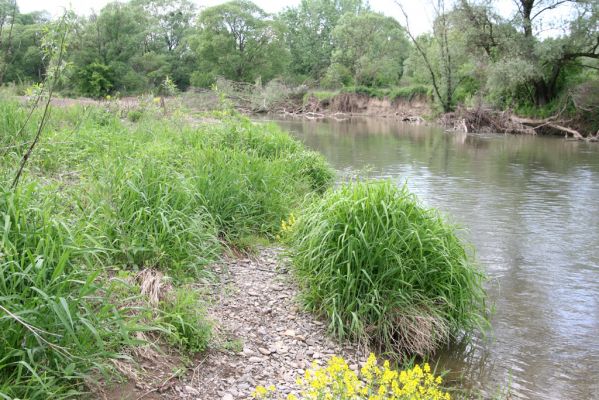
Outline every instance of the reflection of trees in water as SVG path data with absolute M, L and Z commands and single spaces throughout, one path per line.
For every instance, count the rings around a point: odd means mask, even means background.
M 433 126 L 423 126 L 404 124 L 391 119 L 353 118 L 345 121 L 324 120 L 318 121 L 303 120 L 281 122 L 283 126 L 294 131 L 310 146 L 320 151 L 331 159 L 336 166 L 343 168 L 365 162 L 380 170 L 403 161 L 425 165 L 432 171 L 456 175 L 465 174 L 477 176 L 482 180 L 504 186 L 510 186 L 514 167 L 520 166 L 524 169 L 544 169 L 552 172 L 567 173 L 582 163 L 599 172 L 599 145 L 579 142 L 566 142 L 559 138 L 552 138 L 525 136 L 476 135 L 457 133 L 443 134 L 440 128 Z

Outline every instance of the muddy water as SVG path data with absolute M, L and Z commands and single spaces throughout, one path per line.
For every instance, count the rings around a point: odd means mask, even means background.
M 342 176 L 368 176 L 394 179 L 399 185 L 406 180 L 408 185 L 426 204 L 439 208 L 465 229 L 464 235 L 475 246 L 478 259 L 490 278 L 488 290 L 494 309 L 491 334 L 467 347 L 453 346 L 440 356 L 440 363 L 453 371 L 452 378 L 461 380 L 460 384 L 477 388 L 487 397 L 508 384 L 514 399 L 599 399 L 599 145 L 565 141 L 559 138 L 448 134 L 437 128 L 409 126 L 383 120 L 355 120 L 342 122 L 284 121 L 277 122 L 310 147 L 323 153 Z

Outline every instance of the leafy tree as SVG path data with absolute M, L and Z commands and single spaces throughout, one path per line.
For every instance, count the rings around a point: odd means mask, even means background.
M 11 61 L 13 50 L 13 31 L 17 15 L 19 14 L 16 0 L 0 0 L 0 84 L 2 84 L 8 65 Z
M 330 66 L 333 49 L 333 32 L 341 16 L 347 13 L 356 14 L 369 10 L 368 5 L 362 0 L 302 0 L 298 6 L 289 8 L 282 13 L 279 18 L 286 28 L 285 35 L 285 40 L 290 52 L 290 73 L 301 78 L 310 78 L 319 80 Z
M 105 6 L 98 15 L 91 15 L 89 19 L 80 21 L 79 34 L 79 40 L 72 45 L 72 60 L 75 65 L 75 78 L 79 80 L 94 76 L 84 70 L 91 64 L 97 64 L 95 68 L 96 76 L 99 71 L 98 65 L 106 66 L 111 73 L 101 75 L 106 79 L 110 79 L 108 87 L 116 90 L 125 92 L 141 90 L 149 84 L 143 71 L 135 71 L 131 63 L 132 58 L 144 50 L 139 45 L 143 40 L 145 17 L 141 15 L 130 5 L 117 2 L 113 2 Z M 94 87 L 94 84 L 78 81 L 78 88 Z
M 190 0 L 134 0 L 131 4 L 138 9 L 138 14 L 146 16 L 146 20 L 144 36 L 144 56 L 135 60 L 135 62 L 151 61 L 156 67 L 151 74 L 150 81 L 153 87 L 164 80 L 167 75 L 171 76 L 176 84 L 181 88 L 189 86 L 189 78 L 196 66 L 194 54 L 189 47 L 189 39 L 194 29 L 194 23 L 196 8 Z
M 343 16 L 333 31 L 333 37 L 334 49 L 332 55 L 332 64 L 330 68 L 338 70 L 338 65 L 343 66 L 351 75 L 354 84 L 362 86 L 377 87 L 388 86 L 398 84 L 403 72 L 403 63 L 407 56 L 409 47 L 404 31 L 396 20 L 378 13 L 366 12 L 357 15 L 349 13 Z
M 250 1 L 244 0 L 234 0 L 218 6 L 207 8 L 200 13 L 199 20 L 199 32 L 194 41 L 198 60 L 198 69 L 194 74 L 194 85 L 199 86 L 208 86 L 213 82 L 215 77 L 219 75 L 232 80 L 250 82 L 260 78 L 266 82 L 284 71 L 286 53 L 283 43 L 280 25 L 271 19 L 269 15 Z
M 516 96 L 517 101 L 525 101 L 538 106 L 544 106 L 556 99 L 564 88 L 569 74 L 576 73 L 576 66 L 588 67 L 584 60 L 599 59 L 599 2 L 588 0 L 515 0 L 518 9 L 516 14 L 509 22 L 489 15 L 495 14 L 493 9 L 483 3 L 471 3 L 466 0 L 462 0 L 460 10 L 472 20 L 487 19 L 485 26 L 473 25 L 473 34 L 487 39 L 479 44 L 489 55 L 492 62 L 489 66 L 489 78 L 488 85 L 491 92 L 504 95 Z M 546 17 L 549 10 L 561 9 L 563 15 L 570 15 L 560 21 Z M 546 26 L 551 26 L 563 33 L 559 36 L 543 37 L 541 33 Z
M 111 69 L 107 65 L 96 62 L 94 62 L 84 67 L 79 69 L 78 73 L 79 89 L 81 94 L 97 98 L 105 96 L 109 93 L 112 88 L 113 77 Z
M 15 15 L 15 22 L 12 28 L 12 32 L 5 38 L 11 37 L 10 45 L 5 42 L 6 46 L 0 53 L 0 80 L 18 82 L 34 81 L 38 82 L 42 80 L 46 69 L 41 48 L 44 29 L 48 23 L 49 19 L 45 13 L 37 12 L 26 14 L 19 14 L 18 11 Z M 6 63 L 1 61 L 6 56 Z M 0 48 L 4 47 L 0 44 Z

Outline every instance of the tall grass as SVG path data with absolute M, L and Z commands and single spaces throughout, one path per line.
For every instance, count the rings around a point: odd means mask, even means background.
M 92 199 L 99 207 L 93 229 L 90 234 L 104 242 L 113 263 L 134 269 L 151 268 L 160 269 L 179 277 L 197 275 L 206 264 L 215 260 L 219 252 L 219 245 L 216 239 L 216 231 L 212 217 L 205 208 L 194 206 L 194 193 L 186 187 L 184 178 L 174 170 L 149 159 L 144 159 L 138 164 L 130 161 L 124 164 L 115 163 L 105 180 L 100 181 Z
M 83 374 L 93 368 L 104 369 L 102 361 L 116 354 L 117 345 L 128 342 L 129 333 L 137 321 L 123 321 L 115 308 L 100 296 L 96 280 L 98 272 L 84 270 L 78 263 L 85 259 L 87 251 L 80 248 L 73 233 L 55 214 L 57 210 L 52 200 L 42 195 L 38 186 L 30 185 L 14 192 L 0 191 L 0 217 L 2 224 L 0 235 L 0 329 L 2 333 L 0 343 L 0 396 L 7 398 L 43 399 L 68 397 L 82 391 Z
M 308 150 L 272 125 L 258 125 L 234 115 L 216 124 L 192 125 L 178 118 L 159 118 L 149 113 L 133 123 L 122 120 L 109 109 L 100 107 L 53 108 L 51 120 L 26 167 L 19 190 L 7 189 L 22 151 L 17 136 L 27 116 L 23 104 L 1 100 L 0 135 L 0 320 L 0 398 L 69 398 L 84 392 L 90 376 L 104 371 L 109 379 L 111 358 L 120 357 L 127 347 L 140 344 L 134 333 L 148 330 L 185 352 L 203 351 L 211 334 L 197 294 L 178 286 L 202 273 L 206 264 L 218 258 L 225 242 L 246 244 L 253 235 L 274 237 L 279 225 L 309 192 L 325 190 L 332 180 L 331 170 L 320 156 Z M 174 278 L 170 281 L 175 287 L 157 303 L 151 303 L 136 282 L 137 271 L 149 268 Z M 114 274 L 124 274 L 123 285 L 115 285 Z
M 400 188 L 389 182 L 355 182 L 327 192 L 322 199 L 317 199 L 310 204 L 293 229 L 291 253 L 297 274 L 303 286 L 303 298 L 310 309 L 327 316 L 330 329 L 341 338 L 351 337 L 369 341 L 384 350 L 401 355 L 415 354 L 424 355 L 429 354 L 452 337 L 479 328 L 484 321 L 484 305 L 483 276 L 472 262 L 454 227 L 448 223 L 434 210 L 424 208 L 406 188 Z

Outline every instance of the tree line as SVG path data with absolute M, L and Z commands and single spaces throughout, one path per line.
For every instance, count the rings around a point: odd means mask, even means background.
M 277 79 L 289 84 L 332 89 L 347 87 L 382 88 L 426 86 L 442 111 L 451 111 L 457 104 L 483 101 L 501 107 L 556 107 L 557 100 L 577 91 L 586 94 L 576 99 L 583 109 L 599 87 L 599 2 L 591 0 L 515 0 L 516 12 L 509 16 L 502 16 L 490 0 L 458 0 L 447 6 L 442 0 L 432 0 L 435 15 L 432 31 L 418 35 L 412 33 L 413 22 L 408 17 L 398 20 L 374 11 L 362 0 L 306 0 L 275 15 L 267 13 L 249 0 L 234 0 L 212 7 L 199 9 L 189 0 L 132 0 L 127 2 L 114 1 L 90 16 L 78 16 L 67 54 L 71 68 L 61 84 L 64 94 L 100 97 L 115 93 L 132 94 L 156 90 L 168 77 L 181 91 L 191 87 L 210 88 L 219 76 L 230 80 L 262 84 Z M 28 84 L 42 81 L 47 71 L 41 45 L 50 17 L 44 12 L 20 13 L 16 0 L 0 0 L 0 84 L 11 82 Z M 554 35 L 543 34 L 550 27 Z M 560 18 L 550 18 L 557 10 Z M 392 5 L 403 10 L 399 1 Z

